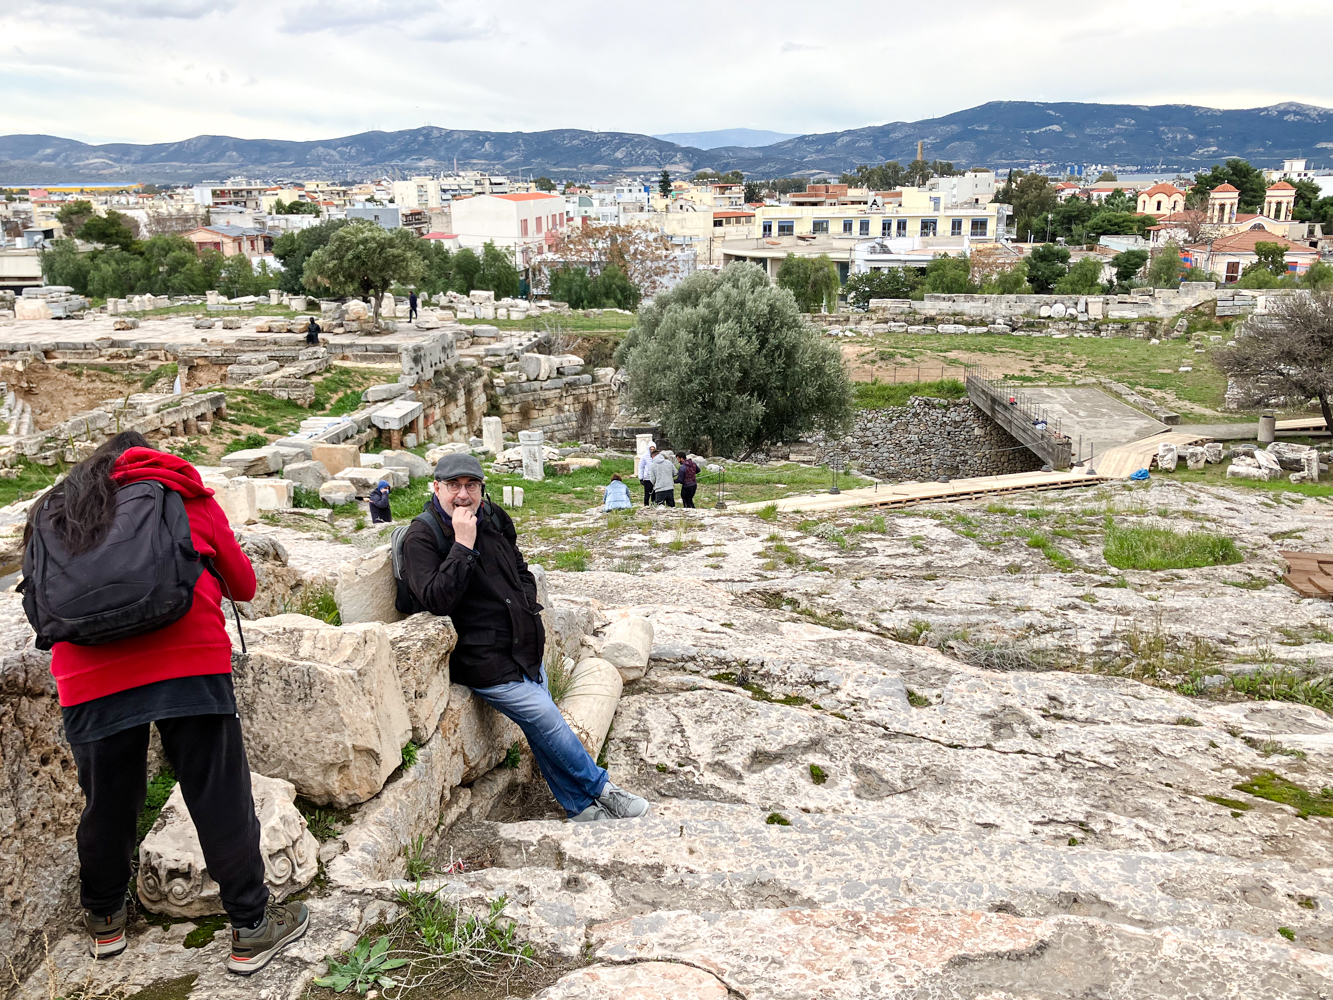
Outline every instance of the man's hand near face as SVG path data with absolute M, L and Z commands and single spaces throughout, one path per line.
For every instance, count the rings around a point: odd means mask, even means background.
M 476 512 L 473 507 L 455 505 L 451 516 L 455 540 L 469 549 L 474 549 L 477 535 L 477 525 Z

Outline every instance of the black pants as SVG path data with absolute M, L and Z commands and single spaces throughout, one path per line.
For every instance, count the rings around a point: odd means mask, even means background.
M 393 521 L 392 513 L 390 509 L 381 509 L 372 504 L 368 504 L 372 523 L 385 523 Z
M 670 490 L 655 491 L 654 496 L 654 504 L 675 507 L 674 488 Z
M 651 480 L 640 480 L 644 490 L 644 498 L 643 505 L 648 507 L 653 501 L 654 493 Z
M 262 918 L 269 897 L 260 847 L 260 828 L 252 800 L 250 776 L 239 717 L 228 715 L 197 715 L 157 721 L 164 751 L 178 779 L 187 808 L 195 824 L 210 876 L 219 884 L 222 905 L 234 924 L 250 925 Z M 137 822 L 145 801 L 149 724 L 142 724 L 95 741 L 71 744 L 86 802 L 77 832 L 82 905 L 98 917 L 116 913 L 125 900 L 137 834 Z
M 692 485 L 682 485 L 681 490 L 681 495 L 682 505 L 687 508 L 694 508 L 695 506 L 693 499 L 697 491 L 697 483 Z
M 417 307 L 410 305 L 409 308 L 409 319 L 413 319 L 417 318 Z

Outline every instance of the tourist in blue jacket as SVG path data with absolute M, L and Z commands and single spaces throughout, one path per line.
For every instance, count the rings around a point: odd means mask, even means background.
M 370 494 L 368 500 L 372 523 L 392 522 L 393 518 L 390 505 L 390 499 L 391 487 L 387 480 L 380 480 L 375 488 Z
M 615 509 L 627 509 L 633 506 L 628 488 L 619 474 L 613 474 L 612 480 L 606 488 L 604 500 L 604 510 L 609 511 Z

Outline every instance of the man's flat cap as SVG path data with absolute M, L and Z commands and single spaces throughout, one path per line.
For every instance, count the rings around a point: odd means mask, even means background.
M 436 466 L 433 479 L 443 481 L 468 476 L 484 481 L 485 477 L 480 463 L 476 457 L 470 454 L 460 453 L 453 453 L 442 456 Z

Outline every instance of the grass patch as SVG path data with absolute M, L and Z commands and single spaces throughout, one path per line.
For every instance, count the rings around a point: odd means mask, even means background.
M 817 785 L 822 785 L 826 783 L 828 777 L 826 772 L 823 768 L 816 764 L 809 764 L 809 771 L 812 782 Z
M 589 550 L 581 545 L 555 554 L 553 558 L 554 569 L 570 572 L 582 572 L 588 570 L 588 564 L 591 554 Z
M 1249 803 L 1223 796 L 1210 795 L 1202 797 L 1207 801 L 1217 804 L 1234 811 L 1249 811 L 1252 807 Z
M 1313 678 L 1305 678 L 1289 670 L 1265 668 L 1251 674 L 1231 675 L 1231 687 L 1238 693 L 1257 700 L 1280 700 L 1308 705 L 1333 714 L 1333 680 L 1328 676 Z
M 948 378 L 933 381 L 890 383 L 876 381 L 855 383 L 855 406 L 860 409 L 881 409 L 907 405 L 913 396 L 940 398 L 951 400 L 963 399 L 967 394 L 966 387 L 961 380 Z
M 546 667 L 548 692 L 553 700 L 558 704 L 567 696 L 572 685 L 573 673 L 573 667 L 565 665 L 565 657 L 558 655 L 551 658 L 550 664 Z
M 1020 529 L 1015 533 L 1027 539 L 1027 546 L 1039 550 L 1054 565 L 1063 571 L 1073 570 L 1075 564 L 1049 537 L 1040 531 L 1026 530 Z
M 138 819 L 136 845 L 141 843 L 156 822 L 161 811 L 171 794 L 177 782 L 173 771 L 169 765 L 164 765 L 162 770 L 147 783 L 147 792 L 143 808 Z
M 767 816 L 765 821 L 767 825 L 787 826 L 791 825 L 789 820 L 781 814 L 776 812 L 772 812 Z
M 351 817 L 348 812 L 331 807 L 319 807 L 299 795 L 294 803 L 306 821 L 308 830 L 320 843 L 337 838 L 351 821 Z
M 195 921 L 196 925 L 194 929 L 187 933 L 183 940 L 184 947 L 188 949 L 197 949 L 205 947 L 212 942 L 217 932 L 229 927 L 229 918 L 225 916 L 202 917 Z
M 294 607 L 283 606 L 285 611 L 311 617 L 330 625 L 341 626 L 341 618 L 333 590 L 326 588 L 304 588 Z
M 147 393 L 155 384 L 165 378 L 171 380 L 174 387 L 174 381 L 178 374 L 178 363 L 173 362 L 158 367 L 144 376 L 140 383 L 140 390 Z
M 778 509 L 776 503 L 770 503 L 765 506 L 755 513 L 759 519 L 770 522 L 775 520 L 778 513 Z
M 262 448 L 268 446 L 268 439 L 266 435 L 257 432 L 249 434 L 242 438 L 235 439 L 228 444 L 224 450 L 224 454 L 230 454 L 242 450 Z
M 415 766 L 418 760 L 419 748 L 414 742 L 410 741 L 401 749 L 401 766 L 405 769 Z
M 916 692 L 911 689 L 907 689 L 906 694 L 910 706 L 914 708 L 920 708 L 929 707 L 931 703 L 928 697 L 922 695 Z
M 1236 790 L 1260 798 L 1290 806 L 1296 809 L 1301 819 L 1311 816 L 1333 817 L 1333 788 L 1323 787 L 1318 794 L 1313 794 L 1297 784 L 1270 771 L 1264 771 L 1245 782 L 1232 786 Z
M 1181 569 L 1240 563 L 1243 558 L 1232 539 L 1205 532 L 1192 531 L 1182 535 L 1168 529 L 1142 526 L 1121 527 L 1112 525 L 1106 532 L 1103 554 L 1108 564 L 1121 569 L 1150 570 Z
M 420 834 L 411 841 L 405 853 L 405 877 L 416 882 L 435 873 L 432 860 L 423 856 L 425 836 Z

